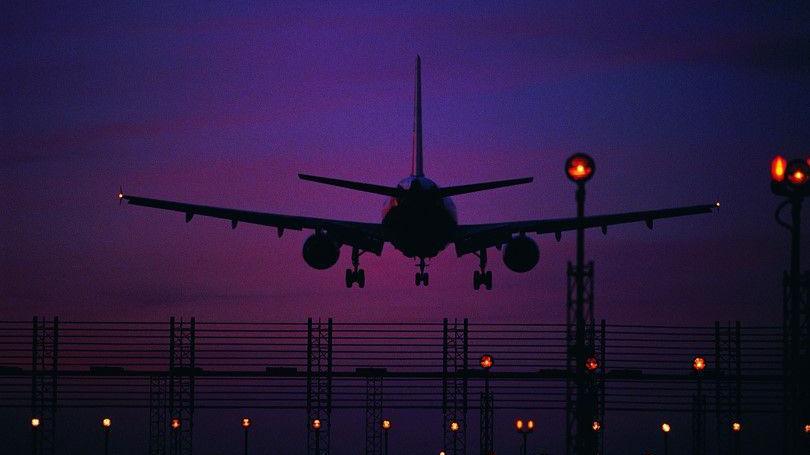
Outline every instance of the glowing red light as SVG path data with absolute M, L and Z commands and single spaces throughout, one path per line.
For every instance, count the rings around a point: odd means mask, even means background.
M 576 154 L 568 158 L 566 162 L 566 174 L 571 181 L 578 182 L 585 182 L 591 178 L 595 169 L 595 164 L 592 158 L 585 154 Z
M 594 420 L 592 423 L 591 427 L 594 432 L 596 432 L 600 431 L 601 427 L 601 424 L 598 420 Z
M 784 180 L 787 163 L 786 159 L 778 155 L 774 157 L 771 163 L 771 177 L 773 181 L 777 182 L 781 182 Z
M 171 419 L 170 425 L 173 430 L 178 430 L 181 426 L 181 420 L 178 418 L 175 418 Z
M 320 419 L 313 419 L 311 422 L 311 428 L 314 430 L 320 430 L 322 425 Z
M 386 419 L 385 419 L 381 421 L 381 426 L 383 430 L 390 430 L 392 427 L 392 423 L 390 420 Z
M 597 359 L 592 356 L 587 358 L 585 362 L 585 366 L 588 371 L 595 371 L 598 367 L 599 365 Z
M 250 427 L 251 423 L 251 422 L 250 418 L 242 418 L 241 422 L 241 426 L 246 429 Z
M 706 362 L 704 358 L 699 356 L 694 358 L 693 363 L 693 369 L 698 372 L 703 371 L 706 367 Z
M 485 355 L 482 355 L 479 362 L 481 367 L 482 368 L 486 370 L 490 368 L 494 365 L 494 361 L 492 356 L 487 354 L 483 354 Z

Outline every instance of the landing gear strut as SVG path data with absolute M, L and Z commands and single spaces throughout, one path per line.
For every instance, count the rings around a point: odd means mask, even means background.
M 479 270 L 474 272 L 473 285 L 475 290 L 479 290 L 481 285 L 484 285 L 487 290 L 492 290 L 492 271 L 486 271 L 487 256 L 486 249 L 481 249 L 478 253 L 474 253 L 479 259 Z
M 428 287 L 429 281 L 429 274 L 425 270 L 426 266 L 425 258 L 421 256 L 419 264 L 420 272 L 415 274 L 415 283 L 418 287 L 421 284 Z
M 357 283 L 359 288 L 364 288 L 365 278 L 364 270 L 359 268 L 359 257 L 363 252 L 356 248 L 352 248 L 352 269 L 346 269 L 345 276 L 346 287 L 351 288 L 354 283 Z

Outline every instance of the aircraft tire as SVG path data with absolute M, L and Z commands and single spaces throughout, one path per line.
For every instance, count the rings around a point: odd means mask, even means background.
M 357 273 L 357 281 L 359 288 L 364 288 L 365 282 L 365 276 L 364 271 L 363 269 L 359 269 Z
M 482 281 L 480 272 L 478 271 L 474 271 L 473 283 L 474 289 L 475 290 L 479 290 L 482 283 L 480 282 Z
M 354 281 L 353 272 L 351 269 L 346 269 L 345 278 L 346 288 L 351 288 Z
M 428 286 L 429 282 L 429 277 L 428 273 L 424 273 L 423 276 L 423 282 L 424 286 Z

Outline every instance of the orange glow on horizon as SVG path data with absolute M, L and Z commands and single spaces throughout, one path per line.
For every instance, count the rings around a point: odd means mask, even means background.
M 776 155 L 778 156 L 774 157 L 771 163 L 771 178 L 776 182 L 782 182 L 785 177 L 785 173 L 787 165 L 787 161 L 782 156 Z

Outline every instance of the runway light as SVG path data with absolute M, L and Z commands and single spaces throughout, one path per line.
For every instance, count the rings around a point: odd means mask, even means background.
M 731 426 L 732 427 L 732 431 L 736 433 L 740 432 L 742 430 L 742 426 L 740 422 L 736 421 L 734 421 Z
M 665 433 L 669 433 L 671 431 L 671 427 L 669 423 L 664 422 L 661 426 L 661 430 Z
M 42 421 L 38 418 L 35 417 L 31 419 L 30 423 L 33 428 L 37 428 L 40 426 L 41 422 Z
M 579 153 L 573 155 L 566 160 L 566 174 L 570 180 L 578 183 L 581 182 L 583 183 L 589 180 L 593 175 L 595 168 L 595 163 L 591 157 L 583 153 Z
M 806 434 L 810 434 L 810 424 L 805 424 L 804 427 L 804 433 Z
M 109 418 L 103 418 L 101 422 L 103 428 L 108 429 L 111 427 L 111 419 Z
M 592 423 L 591 427 L 594 432 L 599 432 L 601 429 L 601 424 L 598 420 L 594 420 Z
M 706 367 L 706 362 L 704 358 L 700 356 L 698 356 L 693 359 L 693 369 L 698 372 L 702 372 Z
M 251 422 L 250 418 L 244 417 L 246 418 L 242 418 L 241 422 L 241 426 L 246 429 L 250 427 L 251 423 Z
M 597 360 L 595 356 L 591 356 L 586 359 L 585 364 L 586 369 L 591 372 L 596 370 L 597 369 L 599 365 Z
M 479 364 L 484 370 L 489 370 L 494 364 L 494 360 L 492 356 L 488 354 L 485 354 L 481 356 Z
M 450 422 L 450 426 L 449 427 L 451 432 L 456 432 L 460 430 L 460 425 L 458 421 L 453 420 L 453 421 Z
M 522 431 L 524 427 L 524 421 L 521 419 L 516 419 L 515 424 L 516 431 L 521 432 L 523 432 Z
M 526 424 L 526 428 L 529 432 L 533 431 L 535 425 L 533 420 L 529 419 Z
M 518 433 L 529 433 L 533 432 L 535 426 L 535 422 L 530 419 L 524 421 L 523 419 L 516 419 L 514 424 L 515 428 Z
M 784 181 L 787 164 L 786 159 L 778 155 L 774 157 L 771 163 L 771 179 L 776 182 L 780 182 Z
M 174 430 L 179 430 L 181 426 L 181 420 L 178 418 L 172 418 L 170 424 L 171 428 Z
M 392 423 L 391 421 L 387 419 L 383 419 L 381 423 L 381 426 L 383 430 L 387 431 L 391 429 L 392 427 Z
M 311 422 L 311 428 L 316 431 L 321 429 L 322 424 L 320 419 L 313 419 Z

